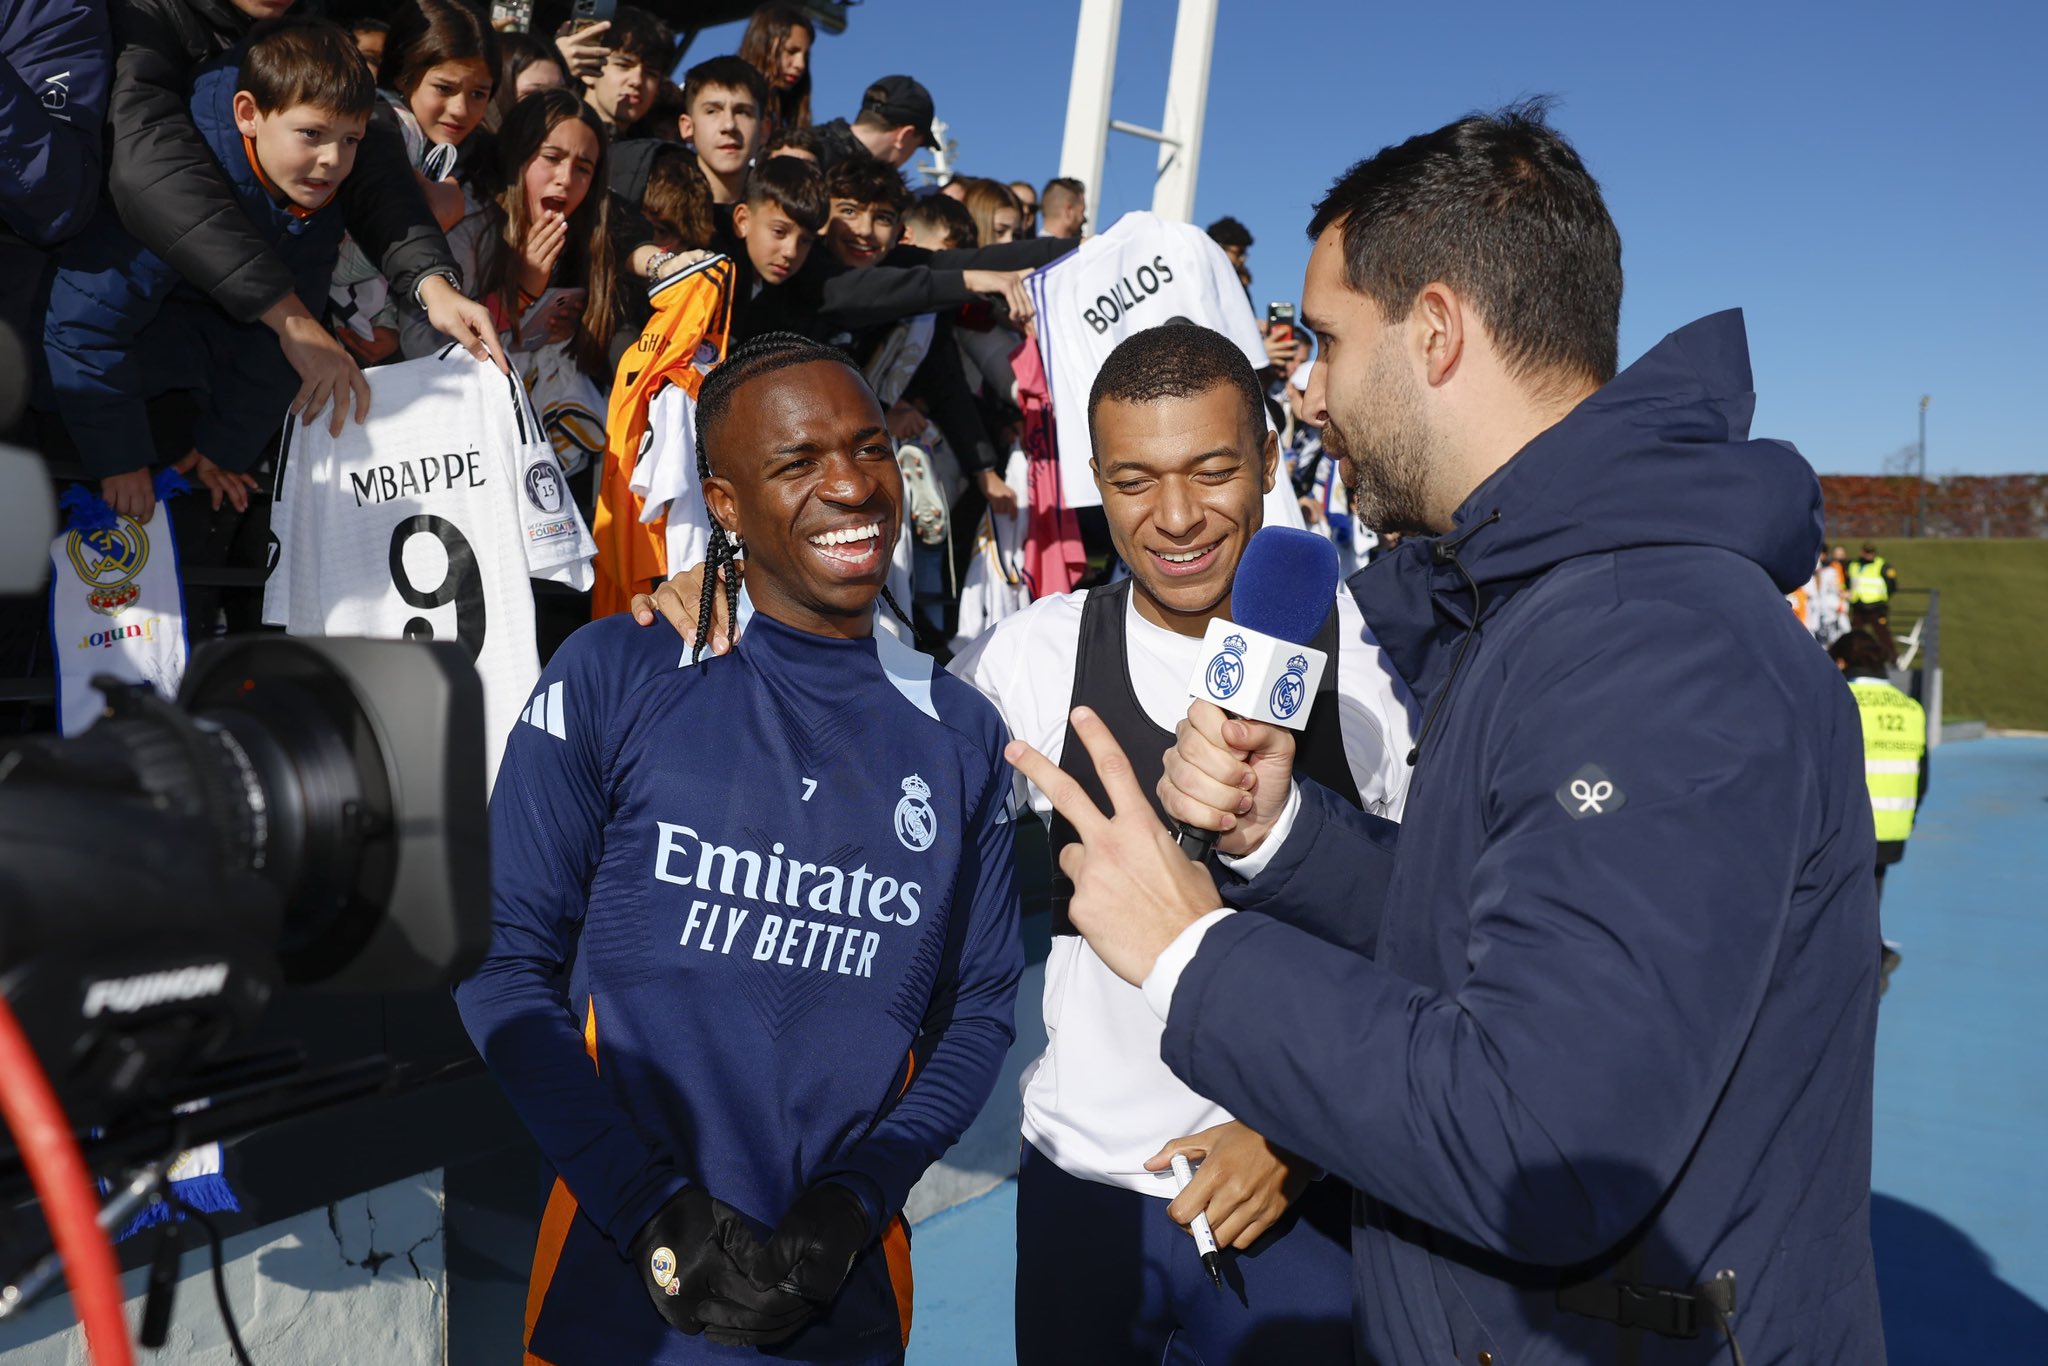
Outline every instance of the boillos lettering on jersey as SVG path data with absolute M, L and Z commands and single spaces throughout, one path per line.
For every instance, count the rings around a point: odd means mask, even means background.
M 481 451 L 472 450 L 376 465 L 360 472 L 350 470 L 349 477 L 357 507 L 410 496 L 420 496 L 454 488 L 481 488 L 487 483 L 481 464 Z
M 1084 308 L 1083 317 L 1098 335 L 1104 333 L 1126 314 L 1140 306 L 1158 292 L 1162 286 L 1173 281 L 1173 272 L 1163 255 L 1156 255 L 1150 265 L 1140 265 L 1135 272 L 1117 279 L 1108 290 L 1097 296 L 1092 306 Z
M 767 853 L 717 843 L 685 825 L 659 821 L 653 872 L 657 880 L 708 894 L 692 899 L 685 915 L 680 944 L 719 954 L 747 951 L 755 961 L 772 961 L 789 968 L 871 978 L 882 935 L 862 922 L 907 927 L 919 921 L 922 889 L 918 883 L 872 873 L 865 863 L 850 871 L 831 864 L 812 864 L 788 855 L 784 843 L 775 841 Z M 820 920 L 765 908 L 771 906 L 809 913 Z

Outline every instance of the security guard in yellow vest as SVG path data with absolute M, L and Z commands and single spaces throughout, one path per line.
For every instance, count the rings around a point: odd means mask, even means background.
M 1887 578 L 1887 572 L 1895 577 L 1896 571 L 1891 569 L 1883 557 L 1875 552 L 1873 547 L 1866 547 L 1867 557 L 1854 562 L 1849 569 L 1851 603 L 1862 605 L 1886 604 L 1890 597 L 1890 584 Z
M 1857 702 L 1863 730 L 1866 780 L 1870 792 L 1877 845 L 1875 873 L 1880 901 L 1886 869 L 1901 860 L 1928 777 L 1925 712 L 1920 703 L 1893 685 L 1886 674 L 1889 652 L 1869 631 L 1853 630 L 1834 643 L 1829 652 L 1844 672 Z M 1880 948 L 1884 986 L 1901 958 L 1895 945 L 1886 940 Z
M 1896 648 L 1889 627 L 1889 602 L 1897 586 L 1897 570 L 1880 555 L 1874 543 L 1864 542 L 1861 557 L 1846 566 L 1846 587 L 1849 600 L 1852 628 L 1867 630 L 1873 634 L 1884 648 L 1888 659 L 1896 658 Z

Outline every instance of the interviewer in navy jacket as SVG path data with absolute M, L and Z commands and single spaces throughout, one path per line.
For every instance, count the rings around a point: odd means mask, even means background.
M 1370 526 L 1415 534 L 1351 581 L 1366 620 L 1424 708 L 1415 780 L 1398 830 L 1291 776 L 1292 738 L 1198 705 L 1182 728 L 1159 791 L 1170 814 L 1217 830 L 1243 881 L 1218 895 L 1207 872 L 1180 855 L 1123 769 L 1112 820 L 1022 745 L 1012 757 L 1076 821 L 1086 852 L 1068 851 L 1074 925 L 1167 1021 L 1161 1056 L 1189 1085 L 1355 1186 L 1355 1312 L 1367 1357 L 1380 1363 L 1702 1363 L 1732 1358 L 1707 1282 L 1729 1270 L 1740 1290 L 1731 1322 L 1751 1364 L 1884 1361 L 1868 1222 L 1878 927 L 1855 707 L 1782 602 L 1821 545 L 1818 481 L 1792 447 L 1746 436 L 1754 401 L 1740 314 L 1716 314 L 1678 331 L 1616 375 L 1621 245 L 1595 184 L 1572 149 L 1528 110 L 1462 120 L 1359 163 L 1317 208 L 1303 313 L 1322 345 L 1307 398 Z M 1348 954 L 1299 926 L 1333 916 L 1361 918 L 1377 932 L 1371 957 Z M 1119 764 L 1098 722 L 1075 722 L 1106 780 Z M 1616 1282 L 1665 1288 L 1685 1298 L 1624 1295 Z

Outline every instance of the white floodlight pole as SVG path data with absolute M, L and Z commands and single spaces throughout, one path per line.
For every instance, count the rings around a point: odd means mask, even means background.
M 1218 5 L 1218 0 L 1180 0 L 1175 31 L 1152 209 L 1161 218 L 1188 222 L 1193 214 Z M 1069 138 L 1073 133 L 1070 108 Z
M 1059 175 L 1080 180 L 1086 188 L 1089 228 L 1103 200 L 1102 185 L 1122 0 L 1081 0 L 1065 127 L 1059 164 Z M 1203 77 L 1206 85 L 1206 56 Z
M 933 184 L 944 186 L 955 176 L 954 163 L 959 143 L 950 137 L 949 127 L 944 120 L 933 118 L 932 131 L 939 145 L 931 149 L 929 161 L 917 165 L 916 169 Z

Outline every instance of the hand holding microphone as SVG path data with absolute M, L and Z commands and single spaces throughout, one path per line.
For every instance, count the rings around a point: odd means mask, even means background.
M 1197 699 L 1191 703 L 1188 716 L 1177 725 L 1175 747 L 1167 752 L 1157 792 L 1164 809 L 1178 827 L 1180 846 L 1192 858 L 1203 858 L 1210 846 L 1233 858 L 1244 857 L 1259 848 L 1288 804 L 1295 753 L 1295 736 L 1286 728 L 1233 716 L 1212 703 Z
M 1177 727 L 1176 747 L 1167 754 L 1158 793 L 1162 806 L 1180 826 L 1180 845 L 1193 858 L 1202 859 L 1212 845 L 1237 858 L 1258 849 L 1288 803 L 1295 750 L 1293 732 L 1307 725 L 1323 673 L 1334 662 L 1312 645 L 1332 610 L 1339 570 L 1333 544 L 1309 532 L 1269 527 L 1252 536 L 1233 580 L 1232 621 L 1212 620 L 1190 692 L 1193 697 L 1188 718 Z
M 1159 821 L 1121 749 L 1099 717 L 1083 706 L 1070 715 L 1074 731 L 1088 751 L 1113 809 L 1105 814 L 1071 775 L 1021 741 L 1011 741 L 1004 754 L 1073 826 L 1078 838 L 1061 852 L 1060 868 L 1074 883 L 1069 920 L 1108 967 L 1131 984 L 1142 984 L 1166 946 L 1191 924 L 1223 904 L 1206 867 L 1190 859 Z M 1332 610 L 1337 574 L 1333 547 L 1311 534 L 1268 529 L 1254 535 L 1234 579 L 1233 600 L 1239 624 L 1212 623 L 1213 631 L 1243 638 L 1203 658 L 1204 673 L 1225 657 L 1217 677 L 1251 714 L 1305 725 L 1326 660 L 1308 646 Z M 1198 827 L 1205 833 L 1238 825 L 1237 806 L 1250 794 L 1251 832 L 1237 831 L 1233 844 L 1264 836 L 1288 796 L 1294 742 L 1284 729 L 1223 718 L 1220 708 L 1194 717 L 1180 735 L 1201 763 L 1253 777 L 1249 789 L 1223 778 L 1212 788 L 1195 782 L 1193 760 L 1183 766 L 1168 758 L 1167 785 L 1176 771 L 1206 799 L 1168 800 L 1169 812 L 1205 820 Z M 1230 750 L 1224 730 L 1249 726 L 1235 736 L 1244 742 L 1224 765 L 1208 749 Z M 1211 721 L 1215 739 L 1189 740 Z M 1261 705 L 1250 705 L 1254 687 Z

